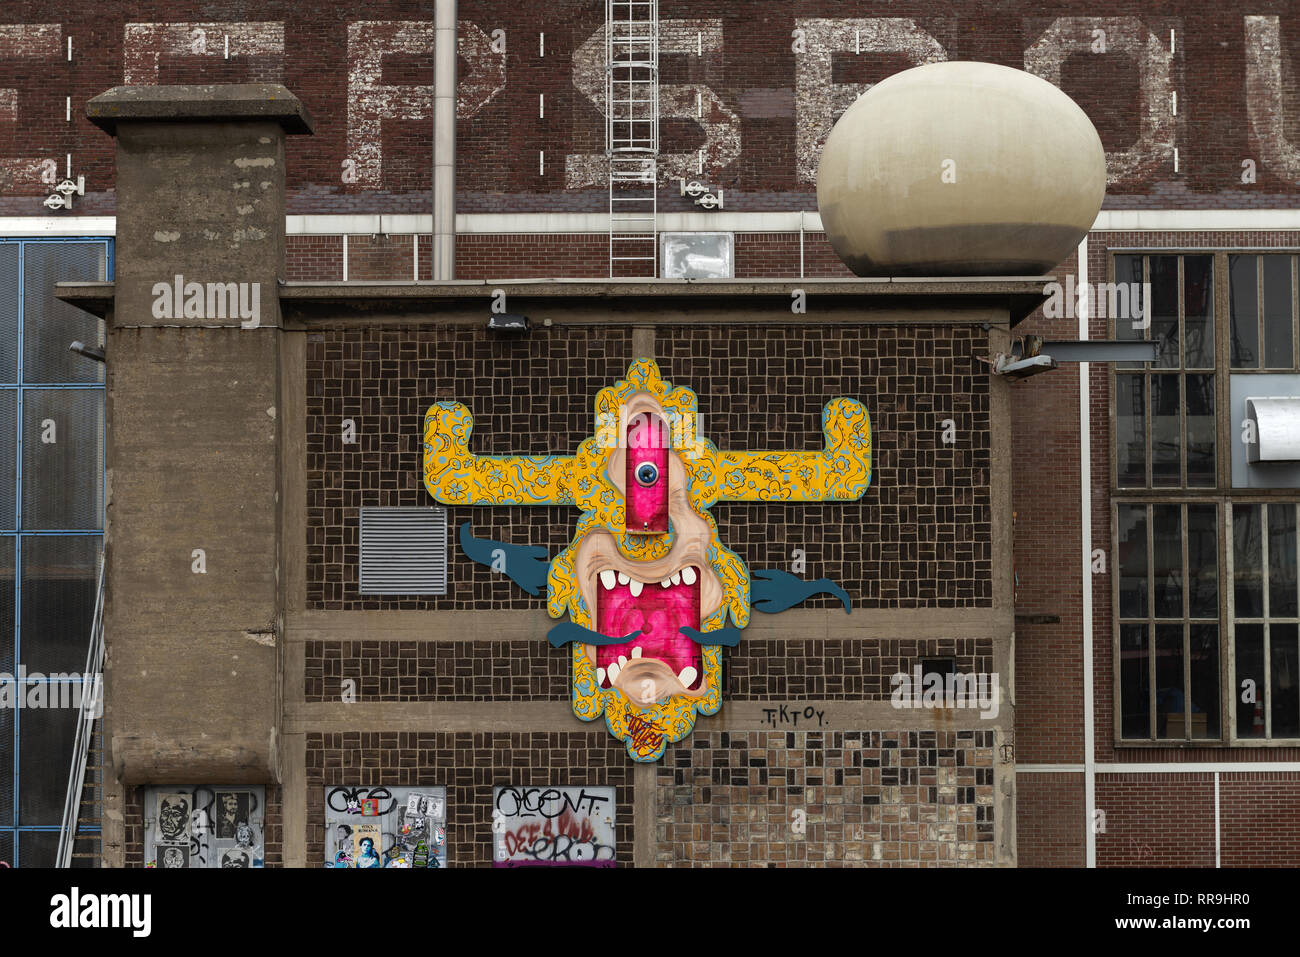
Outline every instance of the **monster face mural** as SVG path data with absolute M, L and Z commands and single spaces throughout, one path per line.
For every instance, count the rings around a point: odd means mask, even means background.
M 835 398 L 823 408 L 824 452 L 722 452 L 696 433 L 697 401 L 693 391 L 664 382 L 653 360 L 634 361 L 625 379 L 598 392 L 594 433 L 570 456 L 476 456 L 468 450 L 473 417 L 459 402 L 439 402 L 425 415 L 424 482 L 432 497 L 446 505 L 572 505 L 581 510 L 570 545 L 548 563 L 542 548 L 475 539 L 464 525 L 459 538 L 467 556 L 503 572 L 534 596 L 545 580 L 549 615 L 569 620 L 553 629 L 548 639 L 571 654 L 573 709 L 585 721 L 601 717 L 635 760 L 652 761 L 693 729 L 697 714 L 715 714 L 721 703 L 721 649 L 736 645 L 752 611 L 778 612 L 822 591 L 837 595 L 849 609 L 848 595 L 825 578 L 811 583 L 777 570 L 749 572 L 743 560 L 722 543 L 709 509 L 716 501 L 790 502 L 858 499 L 870 481 L 870 427 L 866 410 L 855 399 Z

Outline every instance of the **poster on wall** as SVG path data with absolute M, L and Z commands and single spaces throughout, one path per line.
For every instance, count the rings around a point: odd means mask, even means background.
M 612 867 L 616 862 L 615 819 L 616 797 L 614 787 L 534 787 L 497 786 L 493 792 L 494 867 L 551 866 Z
M 383 787 L 344 786 L 325 788 L 325 830 L 324 867 L 442 868 L 447 866 L 446 803 L 445 787 Z
M 144 861 L 147 868 L 259 868 L 264 866 L 265 852 L 263 838 L 265 789 L 259 786 L 223 787 L 198 786 L 191 789 L 172 787 L 147 789 L 144 796 L 145 832 Z

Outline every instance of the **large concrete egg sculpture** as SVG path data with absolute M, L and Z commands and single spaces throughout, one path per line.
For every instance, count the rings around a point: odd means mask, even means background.
M 839 257 L 859 276 L 1042 275 L 1069 258 L 1092 225 L 1103 200 L 1106 183 L 1105 155 L 1098 133 L 1082 109 L 1057 87 L 1024 71 L 982 62 L 942 62 L 903 71 L 875 85 L 850 106 L 831 131 L 823 149 L 817 183 L 818 204 L 825 232 Z

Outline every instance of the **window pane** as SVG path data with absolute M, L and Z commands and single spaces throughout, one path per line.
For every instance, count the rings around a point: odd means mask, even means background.
M 99 536 L 25 536 L 22 543 L 21 660 L 30 672 L 79 672 L 84 667 L 93 619 L 101 544 Z
M 14 709 L 0 707 L 0 826 L 12 825 L 14 819 L 13 790 L 14 720 Z M 0 853 L 0 860 L 11 860 L 10 856 Z M 12 669 L 5 669 L 6 673 L 12 680 Z
M 1189 598 L 1189 615 L 1195 618 L 1215 618 L 1218 614 L 1217 585 L 1217 560 L 1218 556 L 1217 533 L 1217 507 L 1213 505 L 1187 505 L 1187 531 Z
M 1292 330 L 1291 257 L 1287 255 L 1269 255 L 1261 257 L 1264 281 L 1264 309 L 1265 365 L 1270 368 L 1289 368 L 1293 367 L 1292 348 Z
M 1191 487 L 1211 487 L 1216 485 L 1215 466 L 1215 415 L 1214 376 L 1189 374 L 1185 378 L 1187 410 L 1187 484 Z
M 1217 625 L 1202 624 L 1190 626 L 1191 716 L 1191 738 L 1218 738 L 1220 734 L 1218 631 Z
M 13 848 L 13 832 L 8 830 L 0 830 L 0 862 L 13 866 L 14 859 Z
M 1236 699 L 1236 712 L 1237 734 L 1239 738 L 1264 737 L 1266 732 L 1265 717 L 1266 688 L 1264 671 L 1263 628 L 1261 624 L 1239 624 L 1235 625 L 1235 642 L 1236 674 L 1233 688 Z M 1242 701 L 1243 697 L 1254 697 L 1255 701 Z
M 1121 685 L 1122 710 L 1121 723 L 1121 735 L 1126 738 L 1151 738 L 1150 709 L 1149 663 L 1146 625 L 1122 625 L 1120 629 Z
M 1297 617 L 1296 508 L 1292 505 L 1270 505 L 1268 509 L 1269 559 L 1269 617 Z
M 39 831 L 35 832 L 19 832 L 19 867 L 42 868 L 54 868 L 56 863 L 59 835 L 57 831 Z
M 1231 328 L 1231 364 L 1233 368 L 1259 368 L 1258 292 L 1257 283 L 1258 256 L 1229 256 Z
M 1119 484 L 1127 486 L 1145 486 L 1145 376 L 1140 374 L 1125 374 L 1116 376 L 1118 434 L 1116 440 Z
M 24 245 L 24 357 L 24 381 L 28 383 L 63 382 L 103 382 L 104 365 L 71 352 L 68 347 L 75 339 L 102 348 L 104 342 L 103 321 L 80 309 L 59 301 L 55 296 L 55 283 L 62 281 L 106 279 L 106 248 L 104 243 L 29 242 Z
M 20 764 L 19 823 L 25 825 L 60 825 L 61 821 L 77 721 L 81 713 L 77 707 L 67 708 L 25 708 L 21 711 L 19 725 L 19 758 Z
M 1183 618 L 1183 581 L 1181 505 L 1155 505 L 1152 509 L 1153 533 L 1153 617 Z
M 1184 292 L 1185 366 L 1189 368 L 1211 368 L 1214 364 L 1214 323 L 1213 256 L 1187 256 L 1183 258 Z
M 1234 563 L 1234 598 L 1236 618 L 1257 618 L 1263 616 L 1262 565 L 1262 547 L 1259 505 L 1234 505 L 1233 510 Z
M 103 478 L 104 392 L 97 389 L 28 389 L 24 394 L 23 469 L 23 526 L 25 530 L 95 529 L 101 528 Z
M 19 288 L 18 273 L 19 245 L 15 243 L 0 243 L 0 382 L 17 383 L 18 317 L 18 300 Z
M 1300 679 L 1297 669 L 1300 664 L 1297 657 L 1297 624 L 1270 624 L 1271 687 L 1270 701 L 1272 712 L 1272 738 L 1300 737 L 1300 694 L 1297 683 Z
M 1178 301 L 1178 256 L 1150 256 L 1152 305 L 1151 326 L 1151 338 L 1159 343 L 1159 350 L 1155 366 L 1176 369 L 1179 365 Z
M 1151 375 L 1152 481 L 1155 486 L 1177 486 L 1181 484 L 1180 466 L 1181 432 L 1179 375 Z
M 17 479 L 16 465 L 17 431 L 17 389 L 2 389 L 0 393 L 0 529 L 15 530 Z
M 1147 617 L 1147 528 L 1145 506 L 1119 505 L 1118 510 L 1119 560 L 1120 580 L 1120 616 L 1126 618 Z
M 1142 324 L 1143 306 L 1141 291 L 1144 280 L 1142 256 L 1122 255 L 1115 257 L 1114 264 L 1115 285 L 1127 288 L 1135 293 L 1136 299 L 1129 299 L 1129 310 L 1127 314 L 1116 314 L 1109 309 L 1109 301 L 1107 304 L 1108 314 L 1114 319 L 1115 337 L 1120 340 L 1141 340 L 1146 338 L 1146 331 Z M 1118 362 L 1118 368 L 1142 368 L 1143 362 Z
M 1183 647 L 1183 626 L 1179 624 L 1155 625 L 1156 651 L 1156 703 L 1157 737 L 1186 738 Z
M 15 674 L 14 657 L 15 595 L 15 562 L 16 540 L 14 536 L 0 536 L 0 672 L 7 674 Z M 4 764 L 4 757 L 8 752 L 4 736 L 0 733 L 0 778 L 5 773 Z M 6 820 L 0 815 L 0 825 Z

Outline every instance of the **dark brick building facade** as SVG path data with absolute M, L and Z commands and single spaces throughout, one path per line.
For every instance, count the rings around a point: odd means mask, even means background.
M 1295 865 L 1299 838 L 1300 739 L 1246 741 L 1233 735 L 1135 740 L 1119 731 L 1118 509 L 1133 503 L 1217 508 L 1219 704 L 1234 699 L 1229 514 L 1244 497 L 1233 485 L 1124 488 L 1116 477 L 1116 368 L 1068 364 L 993 396 L 988 333 L 972 323 L 773 322 L 777 306 L 756 307 L 751 321 L 678 325 L 616 321 L 623 305 L 611 300 L 608 324 L 562 325 L 517 341 L 487 338 L 478 325 L 399 316 L 379 322 L 300 320 L 302 460 L 302 602 L 282 650 L 296 686 L 302 780 L 267 788 L 267 863 L 319 865 L 325 852 L 324 788 L 337 785 L 446 786 L 452 863 L 491 861 L 491 787 L 503 784 L 615 787 L 620 864 L 878 863 L 1142 866 Z M 1053 271 L 1096 283 L 1114 277 L 1117 256 L 1214 255 L 1214 322 L 1230 321 L 1229 256 L 1300 248 L 1300 108 L 1291 65 L 1300 55 L 1300 22 L 1291 3 L 1015 3 L 977 10 L 929 0 L 891 4 L 661 1 L 661 230 L 731 232 L 736 280 L 847 280 L 816 216 L 815 158 L 832 122 L 865 86 L 924 61 L 980 59 L 1026 69 L 1057 83 L 1088 112 L 1108 153 L 1108 195 L 1083 253 Z M 571 452 L 591 431 L 592 399 L 643 354 L 699 396 L 704 432 L 721 448 L 818 448 L 821 403 L 837 395 L 861 397 L 873 418 L 872 491 L 861 503 L 717 504 L 719 537 L 755 568 L 788 566 L 792 548 L 853 596 L 854 616 L 827 626 L 835 600 L 811 598 L 791 629 L 774 617 L 725 656 L 723 713 L 702 722 L 643 778 L 602 726 L 584 726 L 568 712 L 569 662 L 544 640 L 544 603 L 452 548 L 446 596 L 363 596 L 357 589 L 359 508 L 433 504 L 420 480 L 422 415 L 439 399 L 468 405 L 481 454 Z M 188 1 L 77 8 L 44 1 L 8 4 L 0 20 L 0 235 L 114 235 L 114 141 L 85 118 L 85 101 L 117 84 L 284 83 L 313 113 L 315 133 L 286 140 L 284 280 L 297 284 L 432 281 L 433 3 L 379 0 L 311 10 L 288 0 L 258 4 Z M 469 281 L 606 277 L 602 3 L 459 0 L 455 278 Z M 971 674 L 1007 667 L 993 618 L 1001 587 L 1014 599 L 1014 686 L 1008 731 L 873 726 L 869 705 L 889 701 L 889 676 L 935 658 Z M 573 530 L 546 507 L 449 508 L 448 527 L 557 553 Z M 845 705 L 833 727 L 809 730 L 745 724 L 765 707 L 807 701 Z M 1109 318 L 1046 318 L 1040 309 L 1014 328 L 1054 340 L 1123 336 Z M 142 862 L 143 805 L 126 790 L 122 863 Z M 474 708 L 538 707 L 537 731 L 476 721 Z M 678 192 L 679 175 L 726 189 L 725 209 L 705 213 Z M 1216 383 L 1220 467 L 1226 462 L 1229 364 L 1220 356 Z M 86 178 L 71 210 L 49 212 L 41 204 L 64 174 Z M 293 786 L 306 836 L 270 835 Z M 1014 766 L 1013 823 L 994 798 L 993 767 Z M 335 703 L 352 677 L 360 705 L 409 708 L 346 718 Z M 444 615 L 458 635 L 429 638 L 420 623 Z M 1300 493 L 1281 489 L 1248 501 L 1295 506 Z M 809 814 L 806 833 L 788 830 L 792 799 Z M 996 525 L 1000 493 L 1009 495 L 1014 524 Z M 474 611 L 519 615 L 472 629 Z M 354 420 L 358 443 L 341 443 L 340 420 Z M 999 566 L 998 535 L 1005 535 L 1015 563 Z M 1007 834 L 1004 852 L 992 851 L 994 821 Z M 1010 442 L 999 451 L 993 434 L 1001 420 Z M 946 418 L 963 440 L 941 441 Z

